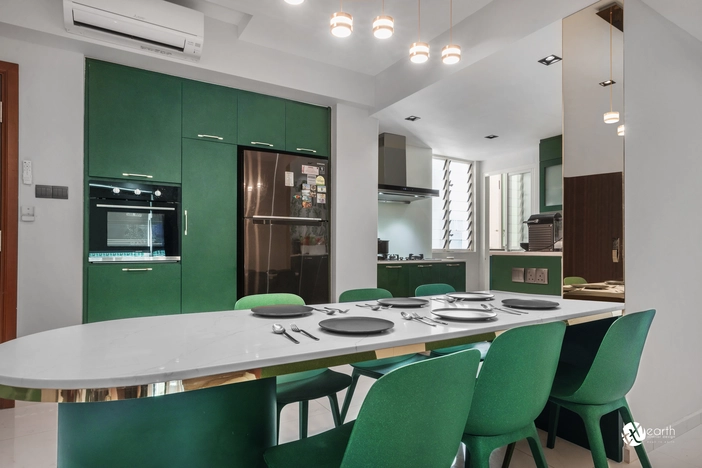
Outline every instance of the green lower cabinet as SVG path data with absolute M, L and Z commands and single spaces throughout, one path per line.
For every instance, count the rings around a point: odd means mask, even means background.
M 409 265 L 394 265 L 378 264 L 377 269 L 377 287 L 386 289 L 392 293 L 394 297 L 406 297 L 410 296 L 409 291 Z
M 454 263 L 443 263 L 435 265 L 436 270 L 435 283 L 443 283 L 451 285 L 456 291 L 462 292 L 466 290 L 466 264 L 463 262 L 458 262 Z
M 182 313 L 227 310 L 233 310 L 237 298 L 237 147 L 233 145 L 187 139 L 183 139 L 183 174 L 182 197 L 183 220 L 182 251 Z
M 408 273 L 409 281 L 408 290 L 410 296 L 414 296 L 416 288 L 421 285 L 440 282 L 436 280 L 438 274 L 440 274 L 441 264 L 413 264 L 409 266 L 409 275 Z
M 87 323 L 118 319 L 161 315 L 178 314 L 181 309 L 181 265 L 177 263 L 165 263 L 161 264 L 142 263 L 138 264 L 114 264 L 106 265 L 94 264 L 88 266 Z

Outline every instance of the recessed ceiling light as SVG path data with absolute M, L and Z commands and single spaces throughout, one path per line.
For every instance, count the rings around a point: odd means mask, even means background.
M 420 117 L 412 115 L 407 117 L 406 116 L 405 120 L 411 121 L 413 122 L 420 119 Z
M 298 5 L 304 2 L 304 0 L 285 0 L 285 2 L 290 4 L 293 5 Z
M 484 137 L 487 139 L 493 139 L 498 138 L 498 136 L 493 134 L 489 135 Z
M 562 58 L 555 55 L 550 55 L 540 60 L 538 60 L 538 62 L 544 65 L 549 66 L 562 60 Z
M 599 83 L 600 86 L 605 87 L 610 86 L 616 83 L 616 82 L 610 79 Z

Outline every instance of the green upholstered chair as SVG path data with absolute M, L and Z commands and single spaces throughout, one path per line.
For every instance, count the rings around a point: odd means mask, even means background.
M 307 438 L 309 401 L 327 396 L 330 402 L 335 428 L 342 423 L 338 404 L 337 393 L 352 384 L 350 376 L 325 368 L 279 376 L 276 381 L 277 425 L 279 431 L 281 411 L 285 405 L 292 403 L 299 402 L 299 432 L 300 438 Z M 236 302 L 234 310 L 249 309 L 260 306 L 284 304 L 299 305 L 305 305 L 304 300 L 297 295 L 286 293 L 273 293 L 271 294 L 260 294 L 243 297 Z
M 550 399 L 551 405 L 547 446 L 552 449 L 555 445 L 559 411 L 562 406 L 580 415 L 584 423 L 595 468 L 604 468 L 608 466 L 599 420 L 606 414 L 618 410 L 625 424 L 633 422 L 633 418 L 625 397 L 633 385 L 636 378 L 641 356 L 648 332 L 655 314 L 655 310 L 648 310 L 643 312 L 627 314 L 614 321 L 607 331 L 589 368 L 585 367 L 577 367 L 563 362 L 559 364 Z M 648 458 L 643 444 L 634 447 L 643 467 L 650 468 L 651 464 Z
M 480 342 L 438 349 L 431 351 L 431 356 L 440 356 L 468 349 L 478 349 L 481 353 L 481 359 L 484 359 L 490 347 L 490 342 L 484 341 L 486 342 Z M 418 286 L 415 290 L 415 296 L 426 296 L 439 295 L 456 292 L 454 287 L 448 284 L 442 283 L 434 283 L 432 284 L 426 284 Z
M 309 438 L 269 448 L 263 456 L 269 468 L 328 468 L 395 467 L 412 468 L 449 467 L 456 453 L 470 408 L 480 354 L 473 349 L 463 352 L 407 365 L 386 374 L 371 387 L 361 408 L 357 419 L 342 426 Z M 408 400 L 408 389 L 421 400 Z
M 563 283 L 564 285 L 585 284 L 587 283 L 587 280 L 581 277 L 575 276 L 564 277 Z
M 412 354 L 407 355 L 380 359 L 355 363 L 351 364 L 353 369 L 352 374 L 352 382 L 348 389 L 343 402 L 341 412 L 341 418 L 342 422 L 345 420 L 356 386 L 361 375 L 371 378 L 377 379 L 395 369 L 404 365 L 427 359 L 427 356 L 420 354 Z M 363 289 L 356 289 L 344 291 L 339 298 L 339 302 L 345 302 L 368 301 L 386 298 L 392 298 L 393 296 L 389 291 L 381 288 L 367 288 Z
M 473 401 L 462 439 L 466 446 L 470 468 L 489 468 L 490 454 L 498 447 L 510 445 L 504 464 L 509 465 L 514 442 L 526 438 L 538 468 L 548 468 L 534 422 L 543 409 L 548 399 L 556 370 L 565 331 L 565 322 L 553 322 L 510 329 L 497 337 L 492 344 L 477 378 Z
M 380 299 L 390 298 L 394 297 L 391 292 L 382 288 L 364 288 L 360 289 L 355 289 L 342 292 L 339 298 L 339 302 L 346 302 L 369 301 Z

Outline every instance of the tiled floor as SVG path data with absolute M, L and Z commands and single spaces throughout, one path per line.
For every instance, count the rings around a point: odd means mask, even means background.
M 57 406 L 53 404 L 37 404 L 18 402 L 15 409 L 0 411 L 0 468 L 47 468 L 56 466 L 57 434 Z M 651 462 L 655 468 L 702 468 L 702 425 L 650 453 Z M 550 468 L 591 468 L 593 464 L 588 451 L 558 438 L 555 450 L 543 449 Z M 311 435 L 330 429 L 333 425 L 328 399 L 310 402 L 309 433 Z M 297 405 L 290 405 L 282 411 L 280 443 L 296 439 L 298 435 L 298 414 Z M 519 442 L 511 463 L 511 468 L 531 468 L 535 466 L 526 442 Z M 359 381 L 349 413 L 348 419 L 356 417 L 364 396 L 374 381 L 363 377 Z M 492 453 L 491 468 L 500 467 L 505 449 Z M 610 461 L 610 467 L 633 468 L 640 468 L 640 463 L 626 464 L 618 464 Z M 350 367 L 343 366 L 338 369 L 350 373 Z M 545 446 L 545 434 L 541 433 L 543 446 Z M 340 405 L 343 400 L 343 393 L 339 395 Z

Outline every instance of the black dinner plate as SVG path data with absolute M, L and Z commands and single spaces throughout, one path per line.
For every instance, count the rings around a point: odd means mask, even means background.
M 533 299 L 502 299 L 502 304 L 509 307 L 524 309 L 543 310 L 551 309 L 559 307 L 559 303 L 552 301 L 541 300 Z
M 445 295 L 456 300 L 465 301 L 481 301 L 490 300 L 494 298 L 494 294 L 487 292 L 456 292 L 452 293 L 448 293 Z
M 305 305 L 271 305 L 269 306 L 261 306 L 252 308 L 251 310 L 255 315 L 269 317 L 292 317 L 308 315 L 312 312 L 313 308 Z
M 330 332 L 348 334 L 364 334 L 381 333 L 394 327 L 394 322 L 389 320 L 372 317 L 340 317 L 327 319 L 319 322 L 319 326 L 323 329 Z
M 385 298 L 383 299 L 378 299 L 377 302 L 381 305 L 385 306 L 400 307 L 412 308 L 421 307 L 429 303 L 429 300 L 420 298 Z

